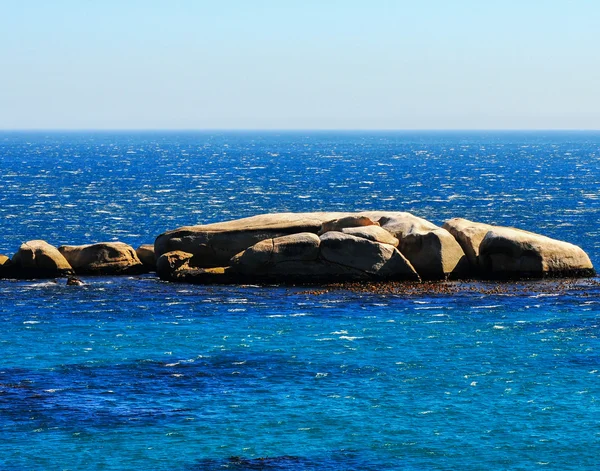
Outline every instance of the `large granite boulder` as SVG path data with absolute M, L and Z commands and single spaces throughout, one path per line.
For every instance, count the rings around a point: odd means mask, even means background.
M 419 277 L 410 262 L 396 249 L 391 245 L 377 242 L 341 232 L 326 232 L 321 237 L 320 253 L 321 258 L 329 262 L 365 272 L 381 279 L 395 279 L 418 280 Z
M 62 246 L 58 249 L 74 269 L 76 274 L 99 275 L 127 275 L 140 274 L 147 271 L 132 247 L 124 243 L 118 242 L 105 242 L 86 245 L 72 246 L 66 245 Z
M 480 266 L 479 261 L 479 247 L 486 234 L 496 227 L 488 224 L 479 223 L 460 218 L 454 218 L 443 223 L 443 228 L 452 234 L 462 248 L 472 268 L 477 270 Z
M 136 249 L 136 254 L 144 266 L 148 271 L 156 271 L 156 260 L 154 248 L 154 244 L 143 244 Z
M 297 262 L 316 261 L 319 255 L 320 238 L 315 234 L 311 233 L 299 233 L 286 236 L 263 240 L 255 244 L 232 258 L 230 262 L 235 271 L 241 274 L 248 275 L 265 275 L 272 271 L 277 264 L 284 262 Z
M 71 266 L 62 254 L 53 246 L 42 240 L 32 240 L 22 244 L 19 249 L 12 258 L 12 271 L 14 276 L 20 278 L 52 278 L 73 275 L 73 270 Z
M 409 213 L 393 213 L 389 215 L 383 214 L 378 221 L 382 228 L 394 235 L 399 241 L 398 249 L 410 262 L 421 278 L 431 280 L 468 276 L 467 260 L 462 248 L 451 234 L 446 230 L 437 226 L 426 220 L 415 216 Z M 368 216 L 382 213 L 364 213 Z
M 479 262 L 485 276 L 492 278 L 514 278 L 556 276 L 593 276 L 595 272 L 592 264 L 586 253 L 579 247 L 575 245 L 518 229 L 502 227 L 495 227 L 487 232 L 479 247 Z
M 352 280 L 393 279 L 418 280 L 418 276 L 408 261 L 391 245 L 377 242 L 336 231 L 328 231 L 320 237 L 312 233 L 300 233 L 261 241 L 233 257 L 230 261 L 233 272 L 248 280 L 270 279 L 274 281 L 300 281 L 304 282 Z
M 201 260 L 201 267 L 215 267 L 227 265 L 232 257 L 260 241 L 298 233 L 308 232 L 316 234 L 321 228 L 323 222 L 346 216 L 349 213 L 274 213 L 254 216 L 231 221 L 195 226 L 188 226 L 166 232 L 158 236 L 155 242 L 155 253 L 158 258 L 163 254 L 171 251 L 178 250 L 198 255 Z

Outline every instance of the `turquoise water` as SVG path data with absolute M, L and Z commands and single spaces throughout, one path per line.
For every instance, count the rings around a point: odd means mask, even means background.
M 238 286 L 210 287 L 169 284 L 147 277 L 88 278 L 86 287 L 70 287 L 50 281 L 0 281 L 0 469 L 214 470 L 551 469 L 597 469 L 600 446 L 600 359 L 599 354 L 600 288 L 593 279 L 558 289 L 556 283 L 527 283 L 495 296 L 468 290 L 449 295 L 423 294 L 406 296 L 332 291 L 315 295 L 305 288 Z M 599 266 L 600 133 L 525 134 L 391 133 L 48 134 L 0 133 L 0 217 L 4 224 L 0 252 L 12 254 L 21 241 L 40 237 L 54 244 L 119 239 L 135 245 L 178 225 L 225 219 L 268 211 L 332 209 L 405 209 L 439 223 L 452 215 L 528 228 L 582 245 Z

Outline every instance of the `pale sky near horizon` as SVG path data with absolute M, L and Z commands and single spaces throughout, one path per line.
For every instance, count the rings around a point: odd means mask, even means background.
M 0 129 L 600 129 L 600 0 L 416 0 L 412 1 L 354 0 L 218 0 L 153 0 L 0 0 Z

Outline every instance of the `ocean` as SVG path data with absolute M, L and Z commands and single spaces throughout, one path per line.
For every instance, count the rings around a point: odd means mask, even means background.
M 385 294 L 336 289 L 321 292 L 298 286 L 202 286 L 164 283 L 148 275 L 136 277 L 87 277 L 85 286 L 69 286 L 49 280 L 0 282 L 0 470 L 345 470 L 593 470 L 600 466 L 600 280 L 579 280 L 558 289 L 554 282 L 521 282 L 496 293 L 468 290 L 449 293 Z M 25 240 L 42 239 L 56 246 L 118 240 L 137 247 L 169 229 L 272 212 L 334 210 L 405 210 L 440 225 L 451 217 L 522 228 L 580 245 L 600 269 L 600 132 L 216 132 L 39 132 L 0 132 L 0 252 L 11 256 Z

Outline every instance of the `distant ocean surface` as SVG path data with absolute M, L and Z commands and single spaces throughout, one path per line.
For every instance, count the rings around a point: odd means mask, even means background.
M 82 288 L 49 281 L 0 281 L 0 470 L 420 470 L 594 470 L 600 465 L 600 287 L 555 291 L 550 283 L 514 294 L 483 295 L 476 292 L 403 296 L 335 291 L 314 295 L 302 287 L 196 286 L 163 283 L 152 277 L 88 278 Z M 600 269 L 600 132 L 0 132 L 0 252 L 11 256 L 25 240 L 44 239 L 56 246 L 118 240 L 137 246 L 179 226 L 220 221 L 267 212 L 371 209 L 408 211 L 440 225 L 451 216 L 522 228 L 581 245 Z

